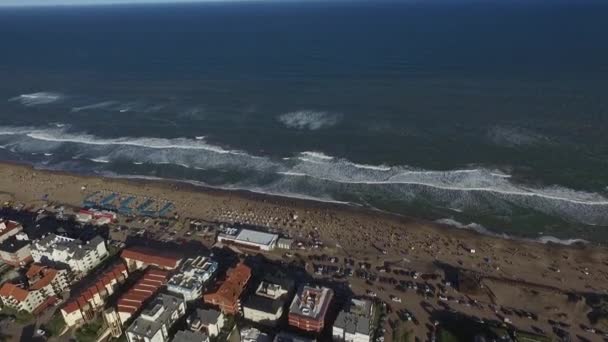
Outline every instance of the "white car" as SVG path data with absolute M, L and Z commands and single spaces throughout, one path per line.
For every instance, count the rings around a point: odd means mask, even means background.
M 391 299 L 393 301 L 399 303 L 403 302 L 402 301 L 400 297 L 392 296 Z

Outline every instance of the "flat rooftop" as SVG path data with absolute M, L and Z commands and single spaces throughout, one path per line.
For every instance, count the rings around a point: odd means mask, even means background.
M 314 287 L 306 285 L 300 288 L 290 307 L 289 313 L 292 314 L 317 320 L 323 319 L 327 311 L 333 295 L 333 291 L 331 289 L 323 287 Z
M 240 229 L 230 228 L 226 230 L 226 232 L 221 234 L 222 237 L 227 238 L 231 238 L 237 241 L 252 243 L 262 245 L 270 245 L 278 239 L 278 235 L 254 230 L 246 229 Z

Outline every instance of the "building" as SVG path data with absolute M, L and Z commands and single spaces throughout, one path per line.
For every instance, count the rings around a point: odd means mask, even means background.
M 17 236 L 12 236 L 0 243 L 0 258 L 3 262 L 12 266 L 18 267 L 23 266 L 32 261 L 33 259 L 31 255 L 30 241 L 22 239 L 18 239 Z
M 278 239 L 278 235 L 254 230 L 233 228 L 228 228 L 222 233 L 218 234 L 217 241 L 223 244 L 232 245 L 242 248 L 256 250 L 269 251 L 275 248 Z
M 130 272 L 137 269 L 144 269 L 151 265 L 161 269 L 168 270 L 173 270 L 178 268 L 181 262 L 181 257 L 167 253 L 166 252 L 144 247 L 133 247 L 122 250 L 121 256 L 125 261 Z
M 274 326 L 283 314 L 286 302 L 288 301 L 293 289 L 293 281 L 287 278 L 271 277 L 267 277 L 259 283 L 254 295 L 248 297 L 243 304 L 243 314 L 246 319 L 256 322 Z
M 294 241 L 293 239 L 285 238 L 279 238 L 277 243 L 277 247 L 280 249 L 291 249 L 294 243 Z
M 30 313 L 36 314 L 58 301 L 61 296 L 62 292 L 68 288 L 68 282 L 67 271 L 55 269 L 38 264 L 32 264 L 26 272 L 24 281 L 18 284 L 10 283 L 4 283 L 0 289 L 0 299 L 3 305 L 21 311 L 26 311 Z
M 316 342 L 316 339 L 313 339 L 290 333 L 285 332 L 281 332 L 274 336 L 275 337 L 273 341 L 274 342 Z
M 129 342 L 162 342 L 169 341 L 169 329 L 185 314 L 186 308 L 186 302 L 181 298 L 167 294 L 159 294 L 146 306 L 139 316 L 126 330 L 126 337 Z
M 126 292 L 117 300 L 116 310 L 120 319 L 120 323 L 123 324 L 131 317 L 138 312 L 146 301 L 157 293 L 160 288 L 166 284 L 169 274 L 167 271 L 155 269 L 148 269 L 144 275 Z
M 56 235 L 51 233 L 38 240 L 34 240 L 31 247 L 31 254 L 34 261 L 40 263 L 56 266 L 67 266 L 75 273 L 82 276 L 102 262 L 102 260 L 108 256 L 108 251 L 106 247 L 105 240 L 99 236 L 97 236 L 87 242 Z
M 241 305 L 240 298 L 251 276 L 251 269 L 241 262 L 233 268 L 227 271 L 225 278 L 223 280 L 216 283 L 216 287 L 204 295 L 204 302 L 213 305 L 218 306 L 224 314 L 228 314 L 235 315 L 240 312 Z
M 333 326 L 332 333 L 333 338 L 335 341 L 358 342 L 371 342 L 371 322 L 373 314 L 373 306 L 372 302 L 365 300 L 353 299 L 347 309 L 340 312 Z
M 116 222 L 117 218 L 117 214 L 113 212 L 109 211 L 100 210 L 92 209 L 81 209 L 76 215 L 76 220 L 82 223 L 91 223 L 97 225 L 102 225 L 111 223 Z
M 257 329 L 253 328 L 245 328 L 240 330 L 240 341 L 243 342 L 271 342 L 272 340 L 268 334 L 264 333 Z
M 333 298 L 333 290 L 323 287 L 314 287 L 306 285 L 300 288 L 297 293 L 290 306 L 288 317 L 289 325 L 308 332 L 320 332 L 323 330 L 328 309 Z
M 183 331 L 178 331 L 175 335 L 172 341 L 173 342 L 210 342 L 209 338 L 206 334 L 198 332 L 189 331 L 181 330 Z
M 207 335 L 211 337 L 218 336 L 221 330 L 224 325 L 224 315 L 219 311 L 211 309 L 198 309 L 190 315 L 187 319 L 188 326 L 191 330 L 197 332 L 206 332 Z
M 61 309 L 62 315 L 67 326 L 71 327 L 92 320 L 97 312 L 101 310 L 105 304 L 108 298 L 116 292 L 120 285 L 124 284 L 129 275 L 124 262 L 117 262 L 104 272 L 87 282 L 88 285 L 83 287 L 73 295 Z
M 204 256 L 198 256 L 200 257 L 187 259 L 180 268 L 180 272 L 171 277 L 167 285 L 168 291 L 182 296 L 187 301 L 192 301 L 198 299 L 202 296 L 204 288 L 212 279 L 217 271 L 218 267 L 218 263 Z
M 22 231 L 23 229 L 22 225 L 20 223 L 13 221 L 8 220 L 0 219 L 0 243 L 4 242 L 4 241 Z

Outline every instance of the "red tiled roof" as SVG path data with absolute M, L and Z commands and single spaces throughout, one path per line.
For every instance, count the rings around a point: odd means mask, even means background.
M 85 306 L 88 302 L 92 300 L 94 296 L 102 291 L 106 290 L 106 285 L 110 284 L 112 280 L 117 279 L 121 274 L 118 270 L 122 270 L 126 271 L 126 267 L 123 262 L 118 262 L 111 268 L 96 278 L 96 282 L 93 283 L 86 288 L 82 290 L 76 295 L 72 296 L 71 298 L 64 307 L 64 311 L 69 313 Z
M 8 233 L 14 229 L 21 227 L 21 223 L 20 225 L 18 222 L 7 220 L 0 220 L 0 225 L 4 224 L 5 228 L 0 228 L 0 236 L 1 236 Z
M 3 297 L 12 297 L 21 302 L 25 300 L 29 294 L 29 291 L 23 289 L 14 284 L 10 283 L 4 283 L 0 289 L 0 296 Z
M 159 252 L 160 251 L 142 247 L 131 247 L 133 248 L 124 249 L 121 254 L 121 257 L 125 259 L 131 259 L 135 260 L 140 261 L 146 264 L 160 266 L 158 267 L 171 268 L 173 269 L 178 267 L 181 258 L 177 256 Z
M 62 310 L 69 314 L 79 309 L 79 306 L 77 302 L 76 301 L 72 301 L 70 302 L 62 308 Z
M 214 301 L 226 303 L 236 303 L 245 288 L 246 285 L 251 276 L 251 269 L 241 262 L 235 267 L 229 270 L 226 275 L 226 279 L 214 290 L 204 295 L 204 301 L 207 302 L 215 302 Z
M 169 275 L 169 272 L 153 269 L 148 269 L 145 273 L 132 288 L 122 295 L 118 301 L 117 308 L 118 312 L 123 312 L 134 313 L 140 309 L 143 305 L 143 303 L 156 293 L 166 282 Z

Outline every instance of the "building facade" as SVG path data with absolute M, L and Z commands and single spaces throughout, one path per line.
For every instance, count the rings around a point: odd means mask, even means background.
M 22 225 L 19 223 L 14 221 L 8 220 L 0 219 L 0 243 L 4 242 L 4 241 L 22 231 L 23 229 Z
M 124 263 L 120 262 L 113 265 L 99 276 L 92 280 L 90 284 L 72 296 L 61 309 L 62 315 L 67 326 L 71 327 L 92 320 L 97 312 L 101 310 L 109 297 L 115 293 L 122 284 L 124 284 L 129 275 Z
M 340 312 L 332 328 L 332 334 L 334 341 L 357 342 L 371 342 L 371 322 L 374 311 L 373 303 L 367 300 L 353 299 L 348 308 Z
M 186 303 L 183 299 L 176 296 L 165 294 L 159 294 L 148 304 L 134 322 L 126 329 L 126 337 L 129 342 L 164 342 L 169 341 L 169 331 L 174 324 L 186 313 Z
M 5 263 L 15 267 L 19 267 L 25 265 L 33 260 L 31 253 L 30 242 L 26 240 L 22 240 L 18 239 L 14 236 L 13 236 L 0 243 L 0 259 Z
M 307 285 L 300 287 L 290 306 L 290 310 L 288 315 L 289 325 L 304 331 L 313 332 L 321 332 L 325 325 L 325 319 L 330 305 L 333 299 L 333 290 L 325 287 L 314 287 Z
M 67 271 L 54 269 L 49 267 L 37 264 L 32 264 L 26 272 L 26 283 L 17 284 L 6 282 L 0 288 L 0 299 L 3 305 L 13 308 L 19 311 L 24 311 L 35 314 L 43 310 L 60 299 L 62 292 L 68 288 L 68 282 Z
M 49 234 L 38 240 L 34 240 L 31 247 L 31 254 L 34 261 L 39 263 L 69 267 L 71 271 L 81 276 L 100 264 L 104 258 L 108 257 L 108 251 L 106 247 L 105 240 L 98 235 L 86 243 L 82 241 L 52 234 Z
M 223 232 L 218 234 L 217 241 L 223 244 L 233 245 L 239 248 L 242 248 L 254 250 L 269 251 L 275 248 L 278 240 L 278 235 L 249 229 L 228 228 Z
M 122 250 L 121 256 L 125 261 L 130 272 L 131 271 L 144 269 L 151 266 L 166 270 L 173 270 L 178 268 L 181 262 L 181 257 L 161 251 L 143 247 L 133 247 Z
M 227 271 L 225 278 L 221 281 L 217 282 L 216 287 L 204 295 L 204 302 L 218 307 L 224 313 L 234 315 L 239 313 L 241 308 L 241 303 L 240 298 L 247 285 L 248 282 L 251 277 L 251 269 L 241 262 L 233 268 Z
M 188 325 L 191 330 L 197 332 L 204 332 L 211 337 L 218 336 L 221 330 L 224 325 L 224 315 L 219 311 L 211 309 L 198 309 L 190 315 L 187 320 Z
M 276 324 L 283 314 L 285 305 L 293 289 L 293 282 L 286 278 L 268 278 L 260 282 L 256 290 L 255 294 L 246 299 L 243 304 L 243 312 L 244 318 L 255 322 L 273 326 Z
M 200 257 L 187 259 L 183 264 L 179 272 L 172 277 L 167 284 L 167 288 L 169 292 L 182 296 L 187 301 L 192 301 L 201 298 L 205 286 L 213 279 L 218 268 L 218 263 L 207 257 L 199 256 Z

